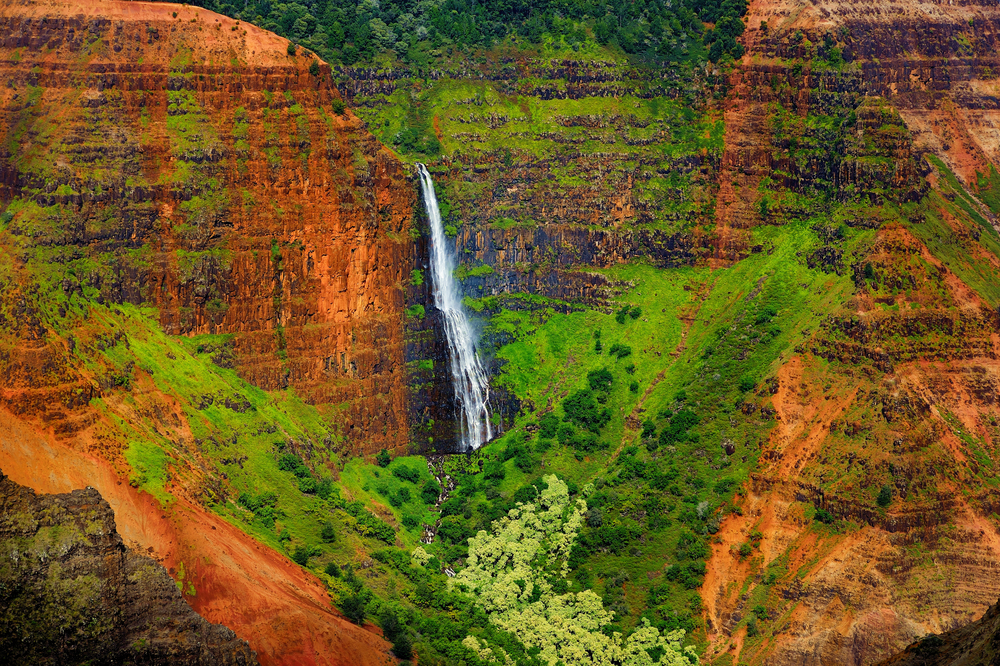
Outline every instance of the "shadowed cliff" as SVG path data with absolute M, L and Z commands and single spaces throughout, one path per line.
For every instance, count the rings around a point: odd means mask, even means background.
M 246 642 L 222 625 L 210 624 L 192 610 L 162 564 L 125 546 L 116 529 L 114 515 L 109 505 L 93 487 L 60 495 L 39 495 L 0 474 L 0 647 L 6 664 L 159 664 L 245 666 L 259 663 Z

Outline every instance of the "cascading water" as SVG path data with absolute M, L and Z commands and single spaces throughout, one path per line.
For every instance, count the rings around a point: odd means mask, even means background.
M 424 201 L 431 227 L 431 274 L 435 305 L 444 314 L 444 325 L 449 354 L 449 360 L 460 418 L 461 433 L 459 446 L 465 451 L 477 449 L 492 438 L 492 430 L 488 405 L 489 391 L 488 379 L 475 348 L 475 338 L 461 301 L 460 291 L 454 276 L 454 264 L 446 246 L 445 235 L 432 179 L 424 164 L 417 164 Z

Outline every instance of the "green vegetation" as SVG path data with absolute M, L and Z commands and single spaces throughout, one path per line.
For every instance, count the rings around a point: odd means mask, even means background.
M 399 0 L 373 2 L 354 0 L 305 0 L 301 2 L 271 4 L 258 0 L 236 5 L 225 0 L 198 0 L 195 4 L 258 25 L 307 46 L 329 61 L 351 64 L 389 57 L 404 59 L 412 66 L 424 67 L 445 48 L 487 49 L 513 38 L 526 45 L 556 43 L 576 51 L 610 45 L 631 56 L 650 62 L 693 63 L 743 55 L 743 48 L 734 40 L 745 31 L 741 17 L 747 12 L 744 0 L 685 0 L 674 4 L 640 3 L 613 4 L 600 0 L 575 0 L 571 2 L 532 2 L 521 0 L 498 4 L 458 0 L 416 6 Z M 295 54 L 295 44 L 288 44 L 288 55 Z M 715 26 L 706 30 L 705 23 Z

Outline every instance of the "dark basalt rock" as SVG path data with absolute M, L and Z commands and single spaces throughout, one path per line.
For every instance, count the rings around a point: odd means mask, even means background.
M 191 609 L 162 565 L 126 547 L 116 530 L 113 510 L 95 489 L 89 488 L 58 495 L 40 495 L 0 474 L 0 662 L 13 665 L 130 664 L 184 666 L 248 666 L 258 663 L 255 652 L 228 627 L 209 623 Z

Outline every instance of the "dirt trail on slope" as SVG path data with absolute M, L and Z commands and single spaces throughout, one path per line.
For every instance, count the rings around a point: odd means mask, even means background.
M 319 580 L 268 547 L 258 543 L 228 522 L 181 498 L 164 510 L 152 496 L 137 491 L 117 476 L 106 463 L 49 440 L 5 410 L 0 413 L 0 469 L 14 481 L 42 493 L 62 493 L 88 486 L 96 488 L 113 508 L 118 531 L 129 545 L 137 547 L 163 563 L 173 575 L 183 564 L 185 581 L 193 583 L 197 594 L 184 596 L 194 609 L 211 622 L 225 624 L 250 643 L 261 663 L 294 666 L 372 666 L 395 663 L 387 653 L 389 646 L 379 636 L 350 623 L 334 611 L 325 588 Z

